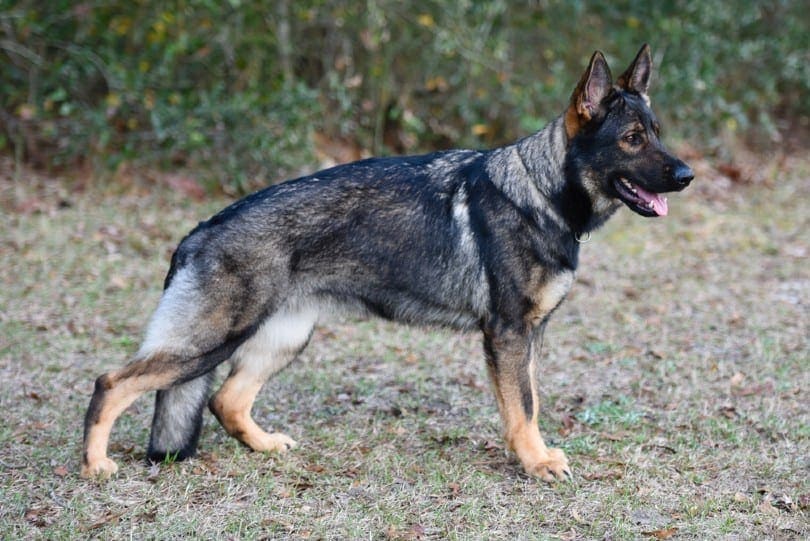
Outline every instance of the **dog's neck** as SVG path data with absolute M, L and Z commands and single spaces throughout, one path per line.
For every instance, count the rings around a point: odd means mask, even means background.
M 601 226 L 621 207 L 620 201 L 601 195 L 601 190 L 594 185 L 596 181 L 575 166 L 564 122 L 565 115 L 561 115 L 542 130 L 519 141 L 514 145 L 538 191 L 544 196 L 548 208 L 542 210 L 548 214 L 553 214 L 563 219 L 576 238 L 580 239 Z
M 579 197 L 568 181 L 566 167 L 567 137 L 562 114 L 541 130 L 520 140 L 513 144 L 493 150 L 488 161 L 488 167 L 491 173 L 490 177 L 500 190 L 515 204 L 547 227 L 554 225 L 561 229 L 571 231 L 574 236 L 581 236 L 602 223 L 594 224 L 588 196 Z M 572 207 L 575 211 L 573 221 L 571 214 Z
M 541 192 L 548 197 L 560 190 L 564 181 L 564 162 L 566 150 L 567 140 L 564 124 L 564 117 L 560 116 L 551 122 L 543 129 L 516 142 L 514 146 L 518 155 L 524 163 L 527 171 Z

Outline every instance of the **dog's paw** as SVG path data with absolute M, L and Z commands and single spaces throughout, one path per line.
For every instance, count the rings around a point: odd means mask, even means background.
M 117 473 L 118 467 L 114 461 L 106 457 L 82 465 L 80 476 L 88 479 L 92 478 L 103 479 L 108 479 Z
M 526 467 L 526 472 L 530 475 L 537 477 L 546 482 L 565 481 L 572 479 L 572 474 L 569 467 L 567 458 L 562 450 L 557 448 L 548 448 L 547 457 Z
M 250 446 L 254 451 L 265 452 L 274 452 L 283 453 L 297 446 L 297 442 L 284 434 L 280 433 L 264 433 L 259 437 L 257 437 L 255 441 L 251 442 Z

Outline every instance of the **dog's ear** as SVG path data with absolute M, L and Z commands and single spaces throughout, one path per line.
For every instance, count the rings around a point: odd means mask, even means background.
M 585 124 L 593 120 L 601 117 L 604 113 L 602 102 L 610 93 L 612 86 L 612 79 L 610 71 L 602 52 L 596 51 L 591 58 L 589 65 L 580 80 L 571 97 L 570 104 L 565 116 L 565 127 L 569 140 L 575 136 Z
M 631 64 L 628 68 L 617 80 L 617 85 L 624 90 L 636 93 L 642 96 L 646 97 L 648 91 L 652 69 L 652 64 L 651 51 L 648 44 L 644 44 Z

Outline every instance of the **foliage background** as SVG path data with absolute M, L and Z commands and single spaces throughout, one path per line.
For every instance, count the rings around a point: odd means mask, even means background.
M 798 0 L 711 2 L 701 0 L 560 2 L 554 1 L 315 0 L 264 2 L 253 0 L 96 0 L 0 0 L 0 147 L 20 160 L 51 169 L 91 164 L 96 171 L 110 171 L 127 164 L 161 168 L 194 168 L 210 183 L 239 193 L 312 167 L 314 158 L 345 160 L 367 154 L 410 153 L 454 146 L 482 147 L 505 143 L 536 129 L 561 111 L 592 50 L 602 49 L 618 75 L 643 42 L 651 42 L 658 71 L 653 95 L 660 115 L 666 120 L 670 136 L 707 149 L 722 149 L 729 136 L 742 136 L 761 145 L 779 143 L 795 132 L 805 133 L 810 123 L 810 32 L 805 3 Z

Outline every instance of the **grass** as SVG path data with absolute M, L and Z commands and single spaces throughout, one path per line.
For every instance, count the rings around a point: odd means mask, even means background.
M 778 171 L 771 183 L 727 187 L 709 175 L 683 194 L 672 197 L 672 214 L 664 220 L 644 220 L 623 211 L 584 248 L 577 285 L 548 328 L 540 388 L 543 398 L 541 428 L 547 440 L 567 451 L 577 480 L 549 487 L 525 476 L 513 457 L 506 456 L 477 336 L 403 327 L 377 321 L 339 321 L 320 327 L 299 361 L 278 375 L 261 394 L 254 412 L 259 424 L 287 432 L 302 445 L 284 457 L 259 455 L 239 446 L 207 415 L 197 459 L 146 466 L 144 456 L 152 400 L 138 400 L 119 421 L 112 435 L 111 454 L 122 469 L 111 482 L 89 482 L 77 477 L 83 414 L 96 376 L 123 363 L 137 348 L 143 324 L 156 303 L 171 250 L 186 230 L 227 203 L 223 200 L 195 204 L 155 186 L 133 188 L 123 194 L 71 191 L 74 184 L 29 173 L 23 180 L 0 179 L 0 200 L 7 224 L 0 232 L 0 397 L 6 420 L 0 425 L 0 538 L 124 538 L 471 539 L 806 538 L 810 436 L 807 391 L 810 387 L 807 244 L 810 162 L 799 160 Z

